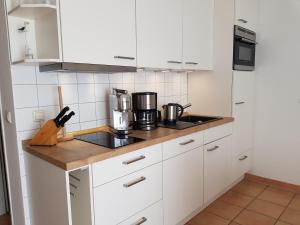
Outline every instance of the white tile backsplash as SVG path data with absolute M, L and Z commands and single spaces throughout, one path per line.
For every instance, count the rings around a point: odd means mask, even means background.
M 96 103 L 85 103 L 83 104 L 79 104 L 80 120 L 80 122 L 83 122 L 96 121 Z
M 95 102 L 95 85 L 93 84 L 78 84 L 78 91 L 79 99 L 79 103 L 82 103 Z
M 39 72 L 39 71 L 38 67 L 36 71 L 37 80 L 37 84 L 50 84 L 57 85 L 58 83 L 58 77 L 57 73 L 53 72 L 43 73 Z
M 66 125 L 67 132 L 77 131 L 81 129 L 88 129 L 98 127 L 107 124 L 109 120 L 108 105 L 108 96 L 113 88 L 124 88 L 130 92 L 153 91 L 158 92 L 158 108 L 161 109 L 161 106 L 169 102 L 177 102 L 183 104 L 187 104 L 187 75 L 183 73 L 165 73 L 145 72 L 143 71 L 136 73 L 100 74 L 66 73 L 40 73 L 38 69 L 32 66 L 13 66 L 12 70 L 13 76 L 13 82 L 17 132 L 18 141 L 18 145 L 20 156 L 22 180 L 26 219 L 26 224 L 30 225 L 29 210 L 29 205 L 30 197 L 27 192 L 26 183 L 27 176 L 25 167 L 24 158 L 21 141 L 30 138 L 37 132 L 40 127 L 40 122 L 35 122 L 33 116 L 34 111 L 40 110 L 44 111 L 45 116 L 45 120 L 54 118 L 59 112 L 59 107 L 57 85 L 61 85 L 64 104 L 69 106 L 76 114 Z
M 38 99 L 37 90 L 35 85 L 15 85 L 13 86 L 14 102 L 15 108 L 35 107 L 39 106 L 38 105 Z
M 59 101 L 58 90 L 57 85 L 37 85 L 38 93 L 39 106 L 52 106 L 59 105 Z
M 17 131 L 25 131 L 34 130 L 40 128 L 40 123 L 38 122 L 34 122 L 33 112 L 39 109 L 37 108 L 24 108 L 20 109 L 15 109 L 16 123 Z

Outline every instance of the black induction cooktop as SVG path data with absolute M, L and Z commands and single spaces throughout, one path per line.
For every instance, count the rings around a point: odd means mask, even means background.
M 114 149 L 136 143 L 144 141 L 144 139 L 128 136 L 121 136 L 107 132 L 99 132 L 95 133 L 78 136 L 75 139 L 104 147 Z

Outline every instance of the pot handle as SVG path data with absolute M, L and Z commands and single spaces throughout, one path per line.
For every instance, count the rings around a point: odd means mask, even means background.
M 182 105 L 178 104 L 177 103 L 177 107 L 178 107 L 180 112 L 178 116 L 177 114 L 177 120 L 179 120 L 182 116 L 184 111 L 184 107 Z

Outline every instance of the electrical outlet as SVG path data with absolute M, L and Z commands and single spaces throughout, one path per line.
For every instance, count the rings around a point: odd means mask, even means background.
M 33 112 L 34 121 L 37 122 L 41 122 L 45 120 L 45 112 L 42 110 L 38 110 Z

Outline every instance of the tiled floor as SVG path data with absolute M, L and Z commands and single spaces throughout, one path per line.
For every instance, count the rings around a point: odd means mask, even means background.
M 0 218 L 0 225 L 11 225 L 10 216 L 9 214 L 4 214 L 6 215 L 1 215 Z
M 282 189 L 275 188 L 267 185 L 244 180 L 214 202 L 185 225 L 300 225 L 300 193 Z

